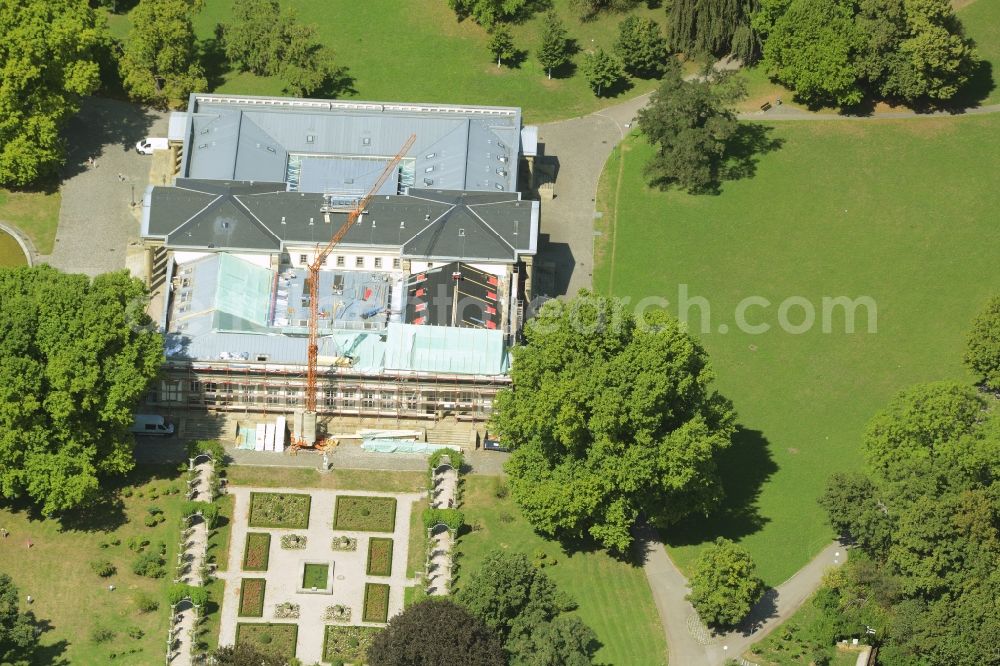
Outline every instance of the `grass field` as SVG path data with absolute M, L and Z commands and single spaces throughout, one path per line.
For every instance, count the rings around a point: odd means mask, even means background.
M 961 364 L 965 334 L 974 315 L 1000 287 L 997 259 L 1000 233 L 995 221 L 1000 168 L 1000 115 L 896 121 L 844 121 L 777 124 L 771 136 L 784 141 L 783 148 L 761 157 L 755 178 L 725 184 L 721 195 L 697 197 L 649 190 L 640 172 L 652 149 L 633 137 L 609 160 L 598 196 L 614 205 L 601 224 L 616 222 L 614 235 L 605 227 L 594 281 L 598 291 L 634 298 L 655 295 L 668 299 L 675 315 L 680 285 L 687 285 L 689 295 L 704 297 L 711 306 L 710 332 L 700 333 L 700 308 L 690 307 L 693 327 L 711 355 L 721 392 L 733 400 L 743 428 L 722 468 L 731 499 L 725 511 L 709 520 L 698 519 L 667 534 L 674 560 L 688 572 L 701 544 L 720 533 L 740 540 L 752 551 L 768 584 L 786 579 L 825 544 L 832 534 L 815 500 L 830 472 L 863 467 L 860 443 L 865 422 L 899 390 L 918 382 L 945 379 L 972 380 Z M 862 310 L 856 334 L 845 334 L 843 316 L 832 318 L 833 333 L 823 334 L 819 325 L 804 335 L 785 334 L 777 325 L 778 303 L 795 295 L 809 300 L 821 316 L 821 297 L 870 296 L 877 304 L 877 334 L 867 334 Z M 771 308 L 752 307 L 746 315 L 751 322 L 772 324 L 769 332 L 753 336 L 736 330 L 734 313 L 742 298 L 757 295 L 768 298 Z M 803 310 L 794 307 L 788 319 L 799 323 Z M 727 334 L 718 333 L 719 324 L 731 327 Z
M 456 545 L 458 569 L 456 584 L 460 588 L 466 573 L 476 570 L 487 553 L 494 549 L 507 549 L 527 554 L 532 559 L 539 550 L 546 554 L 546 561 L 555 561 L 556 565 L 546 567 L 543 571 L 577 602 L 580 618 L 594 629 L 602 646 L 595 658 L 595 663 L 636 666 L 661 666 L 666 664 L 666 646 L 658 615 L 644 574 L 641 568 L 613 559 L 603 552 L 579 552 L 569 555 L 562 552 L 557 543 L 544 539 L 535 533 L 509 497 L 501 499 L 496 496 L 499 478 L 474 475 L 465 478 L 466 489 L 462 506 L 467 524 L 474 526 L 473 531 L 463 534 Z
M 541 12 L 524 23 L 512 27 L 516 48 L 529 52 L 518 68 L 497 68 L 487 49 L 488 37 L 484 29 L 469 20 L 459 22 L 443 0 L 380 0 L 376 2 L 325 2 L 314 0 L 285 0 L 281 5 L 295 7 L 302 22 L 318 24 L 320 39 L 335 50 L 338 63 L 349 68 L 357 98 L 375 100 L 479 104 L 522 106 L 528 123 L 583 115 L 615 101 L 595 97 L 581 74 L 547 79 L 533 54 L 540 38 Z M 622 15 L 603 16 L 589 23 L 581 23 L 569 7 L 569 0 L 553 0 L 552 4 L 565 21 L 570 36 L 583 51 L 598 46 L 611 49 Z M 258 77 L 250 74 L 227 71 L 224 63 L 217 63 L 210 82 L 219 93 L 282 95 L 282 83 L 275 77 Z M 197 35 L 212 47 L 215 25 L 231 17 L 232 0 L 206 0 L 204 9 L 194 17 Z M 122 38 L 128 33 L 128 16 L 109 16 L 112 33 Z M 662 8 L 648 9 L 643 5 L 634 12 L 652 17 L 663 25 L 666 17 Z M 637 80 L 628 95 L 644 92 L 653 88 L 654 82 Z M 576 63 L 582 63 L 582 52 L 574 57 Z
M 59 192 L 32 192 L 12 191 L 0 188 L 0 220 L 14 225 L 30 238 L 37 252 L 44 255 L 51 254 L 56 235 L 61 199 Z
M 20 245 L 14 237 L 0 230 L 0 268 L 22 266 L 27 264 L 27 260 Z
M 9 537 L 0 540 L 0 570 L 11 575 L 19 589 L 22 602 L 29 595 L 35 598 L 31 608 L 38 618 L 49 625 L 40 638 L 43 649 L 37 664 L 119 664 L 126 666 L 162 663 L 169 611 L 165 595 L 173 574 L 179 536 L 180 511 L 184 494 L 162 495 L 167 486 L 184 487 L 184 479 L 168 468 L 139 468 L 131 478 L 133 485 L 122 493 L 111 493 L 85 513 L 61 526 L 56 520 L 33 518 L 29 512 L 8 503 L 0 504 L 0 525 L 11 532 Z M 166 576 L 157 580 L 134 575 L 130 568 L 136 556 L 127 546 L 127 540 L 135 535 L 154 544 L 160 540 L 166 544 Z M 90 569 L 90 561 L 109 560 L 118 571 L 109 578 L 100 578 Z M 147 594 L 161 603 L 158 611 L 140 613 L 134 600 L 138 594 Z M 166 520 L 153 528 L 142 526 L 151 504 L 161 508 Z M 109 628 L 117 635 L 110 641 L 96 645 L 89 636 L 95 627 Z M 145 633 L 139 640 L 129 637 L 126 631 L 133 626 Z M 158 497 L 152 499 L 149 492 L 155 488 Z M 113 652 L 119 655 L 112 661 L 109 655 Z M 113 592 L 108 589 L 109 583 L 117 587 Z
M 990 64 L 990 71 L 993 81 L 988 97 L 982 103 L 987 104 L 1000 103 L 1000 86 L 996 83 L 1000 78 L 1000 3 L 995 0 L 975 0 L 958 11 L 958 15 L 965 29 L 966 34 L 976 42 L 976 47 L 981 58 Z

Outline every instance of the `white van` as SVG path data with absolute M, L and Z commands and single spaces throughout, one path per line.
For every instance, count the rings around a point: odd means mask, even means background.
M 136 143 L 136 149 L 138 153 L 145 155 L 152 155 L 154 150 L 166 150 L 169 146 L 169 142 L 168 138 L 147 137 Z
M 174 425 L 166 423 L 163 417 L 158 415 L 136 414 L 132 425 L 130 431 L 135 434 L 168 436 L 174 434 Z

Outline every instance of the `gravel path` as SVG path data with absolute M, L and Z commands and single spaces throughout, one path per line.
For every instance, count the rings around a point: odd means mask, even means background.
M 431 595 L 442 596 L 449 594 L 451 589 L 452 567 L 452 536 L 450 530 L 438 526 L 432 538 L 432 548 L 430 564 L 428 575 L 428 588 Z M 457 470 L 448 467 L 438 469 L 434 474 L 433 508 L 453 508 L 456 495 L 458 476 Z
M 193 663 L 193 654 L 198 615 L 193 606 L 186 602 L 174 618 L 175 641 L 168 656 L 168 663 L 174 666 L 188 666 Z M 178 582 L 194 586 L 204 585 L 201 575 L 202 566 L 205 561 L 208 542 L 208 529 L 205 521 L 199 521 L 188 529 L 182 559 L 186 566 Z M 190 489 L 190 498 L 195 501 L 212 502 L 211 481 L 214 469 L 212 461 L 205 461 L 195 466 L 195 482 Z

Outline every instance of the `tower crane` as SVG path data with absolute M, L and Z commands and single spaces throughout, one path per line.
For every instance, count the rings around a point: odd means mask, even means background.
M 299 439 L 292 444 L 294 448 L 314 445 L 317 402 L 318 342 L 319 311 L 318 307 L 319 293 L 319 273 L 326 259 L 357 221 L 383 184 L 396 169 L 399 163 L 415 142 L 416 135 L 412 134 L 399 151 L 388 163 L 374 184 L 349 212 L 345 221 L 335 233 L 327 244 L 315 256 L 308 268 L 310 313 L 309 323 L 306 407 L 303 422 L 311 425 L 311 432 L 309 427 L 304 427 Z

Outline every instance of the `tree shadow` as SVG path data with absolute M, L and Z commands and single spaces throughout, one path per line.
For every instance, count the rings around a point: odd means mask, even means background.
M 981 60 L 966 84 L 961 88 L 953 98 L 942 104 L 941 109 L 954 113 L 961 113 L 969 109 L 981 105 L 997 87 L 994 78 L 992 64 L 986 60 Z
M 720 171 L 720 181 L 751 178 L 755 175 L 759 156 L 776 151 L 782 147 L 784 139 L 773 137 L 774 127 L 752 122 L 743 122 L 738 125 L 736 132 L 727 144 L 725 153 Z
M 520 69 L 523 64 L 527 61 L 529 55 L 529 51 L 525 49 L 515 49 L 512 55 L 503 61 L 510 69 Z
M 65 164 L 60 173 L 63 179 L 73 177 L 88 168 L 87 158 L 99 156 L 109 146 L 117 145 L 125 152 L 133 150 L 135 143 L 146 136 L 158 116 L 151 109 L 119 100 L 96 97 L 88 97 L 81 101 L 80 111 L 69 119 L 64 133 L 68 147 Z
M 177 467 L 170 465 L 151 465 L 137 464 L 133 470 L 124 476 L 102 480 L 101 487 L 94 499 L 79 508 L 61 513 L 58 517 L 61 531 L 104 532 L 111 532 L 128 522 L 122 497 L 122 492 L 125 488 L 144 485 L 155 480 L 172 480 L 177 478 Z
M 662 530 L 665 542 L 674 547 L 698 544 L 711 541 L 720 536 L 736 540 L 759 531 L 769 520 L 759 514 L 758 501 L 762 485 L 779 469 L 770 453 L 767 440 L 760 431 L 746 429 L 741 426 L 733 438 L 733 445 L 719 456 L 718 469 L 725 496 L 717 510 L 708 516 L 691 516 L 682 520 L 667 530 Z
M 627 76 L 623 76 L 614 83 L 609 86 L 602 88 L 600 93 L 595 96 L 602 98 L 616 98 L 634 87 L 632 80 Z
M 226 58 L 223 46 L 221 24 L 217 24 L 214 31 L 214 36 L 199 43 L 199 59 L 205 74 L 208 91 L 213 91 L 224 83 L 225 74 L 230 71 L 230 66 Z
M 348 97 L 357 95 L 357 91 L 354 86 L 356 79 L 351 76 L 347 67 L 337 67 L 330 71 L 324 83 L 319 90 L 315 91 L 314 96 L 333 98 Z
M 33 658 L 34 663 L 50 666 L 70 666 L 70 662 L 66 658 L 62 656 L 66 651 L 69 645 L 68 641 L 64 639 L 51 644 L 37 647 L 34 653 Z

